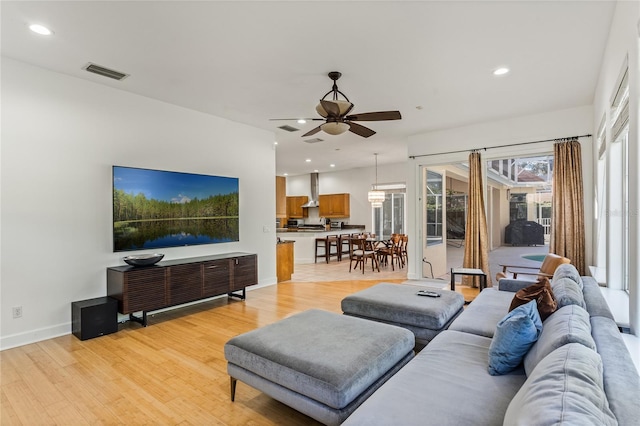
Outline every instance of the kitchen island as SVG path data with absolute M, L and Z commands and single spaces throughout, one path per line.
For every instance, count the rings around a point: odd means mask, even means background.
M 328 236 L 337 236 L 341 234 L 350 234 L 364 232 L 365 228 L 364 226 L 351 225 L 347 228 L 343 229 L 333 229 L 325 231 L 318 228 L 310 229 L 298 229 L 278 228 L 276 231 L 276 236 L 282 240 L 291 240 L 295 241 L 294 248 L 294 260 L 295 264 L 306 264 L 315 262 L 315 242 L 316 238 L 324 238 Z
M 276 247 L 277 276 L 277 282 L 287 281 L 291 279 L 292 274 L 294 270 L 294 241 L 288 240 L 279 240 Z

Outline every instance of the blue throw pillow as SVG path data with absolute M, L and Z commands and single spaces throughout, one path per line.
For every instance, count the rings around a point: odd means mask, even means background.
M 537 308 L 536 301 L 533 300 L 516 308 L 507 314 L 497 325 L 489 350 L 489 362 L 488 371 L 492 376 L 505 374 L 513 370 L 522 362 L 523 358 L 538 338 L 542 330 L 542 322 Z

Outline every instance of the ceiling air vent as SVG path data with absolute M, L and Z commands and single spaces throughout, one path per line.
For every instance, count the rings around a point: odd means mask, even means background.
M 89 72 L 110 78 L 117 80 L 122 80 L 130 75 L 117 71 L 92 63 L 88 63 L 83 69 Z
M 282 125 L 284 126 L 280 126 L 277 128 L 290 132 L 294 132 L 299 130 L 300 129 L 287 125 Z
M 310 139 L 304 140 L 304 142 L 309 143 L 316 143 L 324 141 L 323 139 L 317 138 L 314 138 Z

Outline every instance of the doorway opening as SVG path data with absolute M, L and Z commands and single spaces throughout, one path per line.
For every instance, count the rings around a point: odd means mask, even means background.
M 548 252 L 551 230 L 551 214 L 553 159 L 552 152 L 523 157 L 495 158 L 484 160 L 483 175 L 485 179 L 485 204 L 489 237 L 489 251 L 490 275 L 494 277 L 504 263 L 526 266 L 539 266 L 541 257 Z M 434 276 L 448 280 L 450 268 L 461 267 L 464 254 L 465 230 L 468 205 L 468 184 L 469 168 L 466 162 L 425 167 L 422 174 L 423 212 L 423 256 L 433 264 Z M 429 234 L 429 230 L 433 228 L 432 220 L 437 212 L 441 215 L 440 220 L 443 226 L 442 237 Z M 436 204 L 437 196 L 432 194 L 436 175 L 441 180 L 443 200 Z M 423 277 L 430 278 L 430 270 L 423 269 Z

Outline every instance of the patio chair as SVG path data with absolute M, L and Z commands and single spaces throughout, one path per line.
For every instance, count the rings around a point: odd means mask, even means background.
M 504 269 L 496 274 L 496 281 L 505 278 L 518 279 L 520 275 L 528 276 L 523 279 L 531 280 L 533 279 L 537 280 L 544 277 L 548 278 L 552 278 L 555 271 L 560 264 L 567 264 L 571 262 L 570 259 L 549 252 L 545 257 L 540 267 L 536 267 L 519 265 L 509 265 L 499 264 Z

